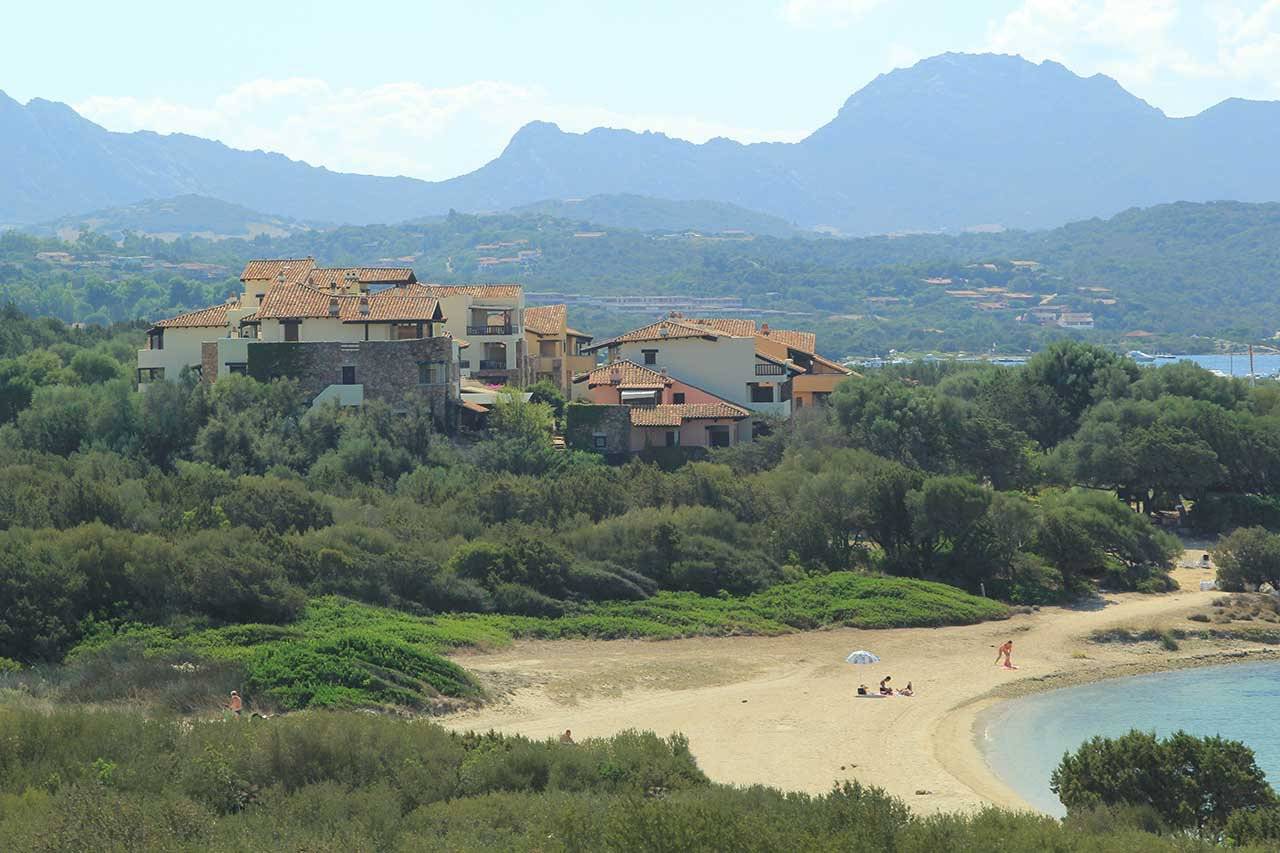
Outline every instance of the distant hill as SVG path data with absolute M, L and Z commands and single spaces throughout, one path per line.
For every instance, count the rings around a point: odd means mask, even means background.
M 56 236 L 65 240 L 73 240 L 83 231 L 93 231 L 118 240 L 127 232 L 167 239 L 182 237 L 202 237 L 210 239 L 254 238 L 260 235 L 276 238 L 310 230 L 309 226 L 286 217 L 261 213 L 239 205 L 207 197 L 191 194 L 165 199 L 155 199 L 74 216 L 68 216 L 22 229 L 43 236 Z
M 39 222 L 74 213 L 193 193 L 297 219 L 360 224 L 401 221 L 450 211 L 499 211 L 552 199 L 631 195 L 672 200 L 726 203 L 783 219 L 805 229 L 826 227 L 849 235 L 962 229 L 990 225 L 1034 229 L 1171 201 L 1280 201 L 1280 173 L 1273 154 L 1280 146 L 1280 103 L 1229 99 L 1194 117 L 1171 119 L 1103 75 L 1081 78 L 1055 62 L 1034 64 L 1013 56 L 944 54 L 880 76 L 848 99 L 834 119 L 798 143 L 743 144 L 720 138 L 698 145 L 656 134 L 597 128 L 585 134 L 564 133 L 555 125 L 536 121 L 518 131 L 499 157 L 474 172 L 441 182 L 335 173 L 275 154 L 241 151 L 193 136 L 108 132 L 61 104 L 35 99 L 24 107 L 0 93 L 0 225 Z
M 816 330 L 832 354 L 920 350 L 1020 352 L 1063 334 L 1081 334 L 1124 350 L 1157 348 L 1184 352 L 1213 350 L 1215 338 L 1280 346 L 1280 203 L 1174 203 L 1038 231 L 838 239 L 792 238 L 713 239 L 618 228 L 594 228 L 542 214 L 448 215 L 427 223 L 341 227 L 252 240 L 190 240 L 170 245 L 132 234 L 119 246 L 99 235 L 70 246 L 16 232 L 0 233 L 0 302 L 12 301 L 28 312 L 94 321 L 160 317 L 219 301 L 235 287 L 234 273 L 249 257 L 314 257 L 332 265 L 411 265 L 422 280 L 519 282 L 538 300 L 569 301 L 575 326 L 603 337 L 657 316 L 653 311 L 624 317 L 582 296 L 647 294 L 686 297 L 739 297 L 745 315 Z M 1092 315 L 1095 329 L 1069 332 L 1040 318 L 1033 308 Z
M 776 236 L 792 236 L 799 230 L 783 219 L 728 203 L 698 200 L 680 201 L 629 194 L 593 195 L 583 199 L 548 200 L 514 208 L 511 213 L 538 213 L 569 221 L 578 221 L 589 225 L 631 229 L 647 232 L 663 231 L 670 232 L 693 231 L 708 234 L 731 232 Z

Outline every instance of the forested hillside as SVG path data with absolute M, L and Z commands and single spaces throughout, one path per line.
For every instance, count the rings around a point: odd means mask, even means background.
M 215 302 L 238 290 L 237 271 L 248 257 L 314 256 L 326 263 L 413 265 L 423 281 L 519 281 L 529 290 L 565 294 L 652 294 L 742 297 L 744 313 L 767 319 L 773 311 L 787 324 L 815 329 L 826 353 L 836 356 L 904 351 L 1024 351 L 1069 334 L 1131 350 L 1130 332 L 1152 332 L 1157 338 L 1142 345 L 1209 352 L 1218 338 L 1261 344 L 1280 330 L 1280 298 L 1271 283 L 1280 271 L 1280 206 L 1227 203 L 1168 205 L 1046 231 L 847 240 L 655 233 L 603 228 L 537 214 L 489 216 L 452 215 L 432 222 L 304 232 L 274 239 L 161 241 L 129 235 L 117 243 L 93 233 L 71 245 L 10 232 L 0 236 L 0 297 L 27 311 L 73 321 L 105 322 L 161 317 Z M 1095 330 L 1073 333 L 1032 321 L 1031 310 L 1043 306 L 1093 315 Z M 630 317 L 573 307 L 574 324 L 601 337 L 651 317 Z

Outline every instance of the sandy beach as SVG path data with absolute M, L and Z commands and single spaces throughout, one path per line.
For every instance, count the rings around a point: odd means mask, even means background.
M 976 809 L 988 803 L 1017 808 L 1030 807 L 992 775 L 978 746 L 976 724 L 982 711 L 1006 697 L 1090 680 L 1272 654 L 1275 648 L 1240 642 L 1185 641 L 1172 653 L 1153 643 L 1101 644 L 1087 641 L 1093 631 L 1106 628 L 1201 627 L 1185 618 L 1206 608 L 1218 593 L 1199 591 L 1198 581 L 1211 575 L 1196 569 L 1179 569 L 1180 591 L 1160 595 L 1108 594 L 1087 608 L 1047 608 L 1000 622 L 952 628 L 876 630 L 837 629 L 772 637 L 701 638 L 670 641 L 524 641 L 497 652 L 461 654 L 457 659 L 505 695 L 488 706 L 442 718 L 443 725 L 458 729 L 490 729 L 544 739 L 570 728 L 577 739 L 608 735 L 627 728 L 685 734 L 701 767 L 715 781 L 744 785 L 757 783 L 820 794 L 842 779 L 883 787 L 921 812 Z M 913 681 L 915 697 L 855 698 L 858 683 L 874 688 L 885 674 L 900 688 Z M 881 655 L 881 664 L 857 667 L 843 662 L 849 651 L 864 648 Z M 1013 638 L 1015 672 L 994 665 L 996 645 Z

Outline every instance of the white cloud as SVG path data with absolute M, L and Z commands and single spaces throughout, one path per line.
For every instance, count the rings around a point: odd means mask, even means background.
M 1272 82 L 1272 91 L 1280 92 L 1280 0 L 1267 0 L 1251 11 L 1247 12 L 1229 4 L 1217 4 L 1211 13 L 1217 28 L 1218 65 L 1226 75 L 1239 79 L 1266 78 Z
M 411 82 L 393 82 L 366 88 L 338 87 L 316 78 L 253 79 L 198 105 L 164 99 L 103 96 L 92 97 L 73 105 L 82 115 L 112 130 L 129 131 L 145 129 L 165 133 L 181 132 L 219 140 L 232 147 L 273 151 L 334 170 L 443 179 L 475 169 L 498 154 L 519 126 L 536 119 L 555 121 L 565 130 L 581 132 L 598 126 L 657 131 L 698 143 L 719 135 L 743 141 L 795 140 L 804 132 L 733 126 L 691 115 L 629 114 L 602 108 L 557 102 L 539 87 L 499 81 L 478 81 L 454 87 L 432 88 Z
M 858 21 L 871 11 L 883 4 L 886 0 L 786 0 L 781 11 L 783 19 L 792 26 L 804 28 L 829 27 L 846 27 Z
M 1181 84 L 1214 81 L 1212 92 L 1229 85 L 1233 92 L 1280 90 L 1280 0 L 1211 0 L 1201 3 L 1172 0 L 1024 0 L 1017 8 L 988 24 L 985 49 L 1020 54 L 1031 60 L 1055 59 L 1083 74 L 1102 72 L 1129 86 L 1161 90 L 1176 95 Z

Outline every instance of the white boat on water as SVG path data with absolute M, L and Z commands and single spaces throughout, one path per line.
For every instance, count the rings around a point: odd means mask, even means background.
M 1138 363 L 1151 363 L 1155 361 L 1156 357 L 1147 354 L 1138 350 L 1133 350 L 1126 353 L 1126 357 Z

